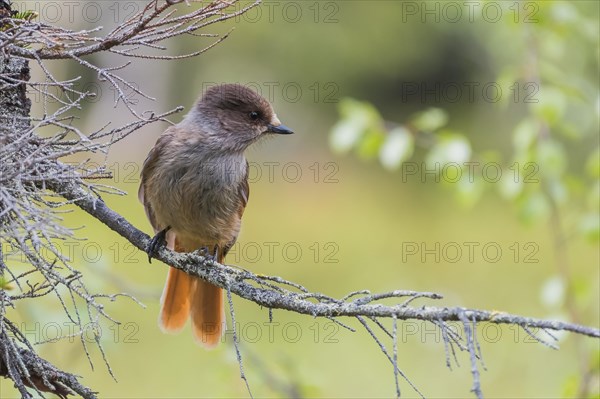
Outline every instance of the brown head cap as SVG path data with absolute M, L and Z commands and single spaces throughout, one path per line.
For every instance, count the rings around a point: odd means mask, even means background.
M 209 135 L 224 149 L 244 150 L 251 144 L 264 134 L 268 133 L 287 134 L 293 133 L 290 129 L 281 124 L 269 102 L 253 90 L 240 84 L 224 84 L 210 87 L 203 95 L 189 115 L 205 134 Z

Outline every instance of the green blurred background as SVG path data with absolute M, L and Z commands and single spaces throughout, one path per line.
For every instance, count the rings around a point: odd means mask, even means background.
M 154 103 L 140 98 L 136 109 L 163 111 L 182 105 L 188 109 L 206 85 L 235 81 L 258 89 L 272 102 L 281 120 L 297 132 L 293 136 L 277 137 L 252 148 L 247 155 L 253 166 L 250 200 L 239 241 L 227 261 L 262 274 L 281 276 L 337 298 L 359 289 L 378 291 L 397 289 L 432 291 L 445 295 L 436 305 L 474 307 L 599 326 L 598 175 L 598 2 L 469 2 L 471 9 L 461 2 L 374 1 L 271 1 L 245 15 L 204 31 L 222 33 L 236 27 L 227 41 L 197 58 L 173 62 L 137 60 L 121 74 L 158 100 Z M 74 263 L 86 274 L 90 290 L 107 293 L 130 292 L 145 304 L 145 309 L 124 298 L 107 304 L 106 310 L 122 325 L 103 324 L 101 341 L 118 383 L 108 373 L 97 348 L 90 344 L 93 371 L 78 341 L 43 344 L 41 353 L 56 364 L 79 375 L 104 398 L 248 397 L 239 373 L 230 333 L 218 349 L 208 352 L 194 344 L 188 327 L 178 336 L 162 335 L 157 326 L 158 302 L 167 269 L 162 263 L 152 262 L 104 226 L 78 211 L 64 218 L 69 227 L 86 226 L 76 234 L 89 240 L 73 245 Z M 374 341 L 355 320 L 346 321 L 358 330 L 353 334 L 326 321 L 275 310 L 270 325 L 268 310 L 234 297 L 246 373 L 256 397 L 394 397 L 393 369 Z M 480 376 L 484 393 L 489 398 L 525 398 L 598 397 L 599 341 L 559 333 L 560 352 L 537 344 L 520 329 L 480 325 L 478 334 L 487 370 Z M 446 368 L 442 337 L 432 326 L 414 322 L 399 323 L 398 366 L 427 397 L 470 398 L 471 376 L 467 354 L 459 353 L 460 367 Z M 469 188 L 429 175 L 422 178 L 423 161 L 457 155 L 439 145 L 443 137 L 467 141 L 467 159 L 499 162 L 505 175 L 514 161 L 539 165 L 538 180 L 508 194 L 498 184 L 479 180 Z M 142 161 L 166 124 L 157 124 L 141 129 L 113 147 L 107 162 L 115 177 L 107 182 L 129 193 L 124 197 L 106 196 L 108 204 L 145 232 L 152 232 L 136 195 Z M 73 62 L 59 61 L 50 65 L 61 78 L 83 75 L 83 83 L 98 85 L 101 94 L 82 111 L 79 126 L 90 131 L 110 121 L 118 125 L 132 118 L 122 106 L 113 109 L 114 91 Z M 59 303 L 50 298 L 15 310 L 31 340 L 53 338 L 56 329 L 65 335 L 69 327 Z M 400 125 L 414 132 L 414 152 L 391 149 L 392 162 L 380 162 L 389 132 Z M 100 23 L 108 29 L 143 2 L 105 2 L 98 2 L 104 14 Z M 169 42 L 168 54 L 192 52 L 211 43 L 209 38 L 190 37 Z M 444 122 L 422 133 L 414 121 L 433 107 L 443 111 Z M 502 88 L 498 101 L 492 101 L 481 88 L 490 82 Z M 344 108 L 372 115 L 367 125 L 344 115 Z M 117 56 L 94 57 L 101 66 L 123 64 Z M 88 27 L 93 24 L 63 17 L 59 22 L 68 27 Z M 405 381 L 400 382 L 404 398 L 419 397 Z M 418 174 L 405 176 L 407 161 L 418 168 Z M 10 383 L 0 381 L 3 396 L 11 397 Z M 460 86 L 458 99 L 445 88 Z M 526 148 L 519 147 L 520 134 L 526 137 Z M 538 130 L 522 127 L 529 120 Z M 526 102 L 526 93 L 539 102 Z M 34 100 L 34 112 L 42 112 Z

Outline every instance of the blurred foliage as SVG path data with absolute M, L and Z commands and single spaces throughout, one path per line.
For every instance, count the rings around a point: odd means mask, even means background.
M 512 139 L 512 151 L 503 152 L 495 148 L 473 148 L 472 138 L 478 134 L 463 127 L 448 129 L 449 112 L 439 108 L 428 108 L 409 117 L 401 124 L 387 122 L 372 104 L 345 98 L 339 104 L 340 119 L 331 131 L 330 144 L 334 151 L 342 153 L 354 150 L 359 157 L 366 160 L 377 158 L 386 169 L 397 170 L 407 161 L 425 161 L 424 167 L 437 172 L 451 187 L 460 203 L 471 206 L 480 200 L 485 189 L 496 189 L 501 196 L 517 206 L 519 218 L 526 223 L 546 221 L 554 206 L 576 216 L 578 232 L 597 245 L 600 236 L 599 193 L 600 183 L 600 150 L 596 144 L 600 101 L 598 90 L 597 62 L 599 36 L 589 30 L 595 21 L 586 15 L 579 3 L 540 2 L 535 24 L 515 24 L 509 11 L 515 4 L 503 2 L 505 22 L 499 27 L 511 43 L 527 43 L 515 61 L 501 65 L 495 88 L 510 87 L 510 91 L 500 96 L 495 108 L 500 115 L 515 112 L 506 104 L 511 101 L 525 109 L 522 117 L 510 130 L 510 135 L 504 135 L 504 140 Z M 569 147 L 575 145 L 586 146 L 585 164 L 569 158 Z M 415 155 L 414 145 L 421 146 L 425 154 Z M 596 50 L 585 52 L 585 59 L 579 52 L 581 47 Z M 577 59 L 570 57 L 571 49 L 577 52 Z M 493 36 L 488 45 L 494 46 Z M 485 184 L 496 183 L 500 178 L 503 184 Z
M 473 143 L 482 132 L 457 123 L 450 129 L 452 110 L 428 107 L 405 118 L 402 123 L 388 122 L 371 103 L 344 98 L 338 106 L 340 118 L 330 132 L 330 146 L 335 152 L 342 153 L 353 151 L 363 160 L 377 159 L 385 169 L 392 171 L 402 170 L 402 178 L 417 169 L 423 183 L 434 173 L 444 186 L 452 191 L 459 204 L 472 207 L 481 200 L 485 191 L 491 191 L 515 206 L 518 219 L 526 225 L 547 222 L 555 239 L 557 272 L 541 286 L 540 300 L 552 313 L 566 308 L 572 319 L 577 319 L 577 311 L 568 298 L 589 298 L 590 280 L 569 273 L 566 255 L 566 241 L 578 236 L 597 248 L 600 241 L 600 150 L 598 146 L 600 109 L 598 62 L 600 36 L 597 29 L 597 13 L 590 13 L 587 2 L 547 2 L 524 2 L 525 8 L 534 5 L 535 17 L 529 24 L 519 23 L 515 7 L 518 3 L 502 2 L 503 20 L 492 35 L 481 35 L 482 47 L 493 48 L 498 45 L 497 38 L 502 36 L 506 42 L 524 44 L 515 46 L 510 57 L 498 61 L 495 83 L 496 97 L 487 97 L 495 112 L 508 118 L 516 113 L 520 117 L 502 133 L 502 140 L 511 142 L 509 149 L 503 151 L 495 146 L 489 148 Z M 568 378 L 564 385 L 564 396 L 580 397 L 583 387 L 589 387 L 591 376 L 598 376 L 599 350 L 586 351 L 585 358 L 592 360 L 579 373 Z M 584 397 L 600 397 L 597 381 L 591 391 L 585 391 Z M 442 91 L 443 84 L 435 87 Z M 407 90 L 415 87 L 404 85 Z

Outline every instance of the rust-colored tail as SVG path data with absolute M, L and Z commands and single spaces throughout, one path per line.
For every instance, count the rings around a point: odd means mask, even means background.
M 194 278 L 183 272 L 173 268 L 169 268 L 168 275 L 161 299 L 161 309 L 159 319 L 159 326 L 163 332 L 174 333 L 179 332 L 184 326 L 189 316 L 190 302 L 193 283 Z M 167 234 L 167 247 L 178 252 L 184 252 L 184 248 L 179 245 L 174 235 Z
M 220 341 L 225 323 L 225 319 L 223 297 L 222 289 L 197 278 L 192 289 L 192 297 L 190 313 L 192 321 L 192 328 L 194 336 L 197 342 L 207 348 L 214 348 Z M 218 259 L 220 264 L 223 259 Z
M 194 277 L 174 268 L 170 268 L 161 300 L 161 310 L 159 320 L 159 326 L 163 331 L 172 333 L 180 331 L 184 326 L 188 318 L 191 317 L 193 334 L 197 342 L 207 348 L 214 348 L 220 341 L 225 322 L 222 289 L 206 282 L 200 278 Z M 166 245 L 178 252 L 188 252 L 187 248 L 183 248 L 175 238 Z M 218 262 L 222 263 L 224 257 L 219 254 Z
M 179 270 L 173 268 L 169 268 L 168 276 L 161 300 L 161 309 L 159 321 L 159 325 L 162 331 L 172 333 L 179 332 L 184 326 L 189 316 L 191 292 L 192 292 L 193 281 L 195 278 Z

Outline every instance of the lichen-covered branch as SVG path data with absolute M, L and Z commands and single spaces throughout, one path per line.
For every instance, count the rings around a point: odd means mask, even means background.
M 52 393 L 63 399 L 70 395 L 76 394 L 84 398 L 96 398 L 96 393 L 81 384 L 75 375 L 62 371 L 47 361 L 39 357 L 31 347 L 24 348 L 15 344 L 15 340 L 9 335 L 8 331 L 21 338 L 19 343 L 24 344 L 26 340 L 9 320 L 0 315 L 2 319 L 0 334 L 0 376 L 12 379 L 23 398 L 33 397 L 26 388 L 30 388 L 39 393 Z
M 0 32 L 1 48 L 17 56 L 34 60 L 57 59 L 75 59 L 98 52 L 109 51 L 128 57 L 154 59 L 177 59 L 193 57 L 203 52 L 203 49 L 190 54 L 170 56 L 157 56 L 135 52 L 139 49 L 166 49 L 160 44 L 167 39 L 188 34 L 193 34 L 205 27 L 240 15 L 258 5 L 260 1 L 247 2 L 244 6 L 237 9 L 233 7 L 238 1 L 208 1 L 188 0 L 184 6 L 198 4 L 198 7 L 182 15 L 175 15 L 174 5 L 184 1 L 151 0 L 137 13 L 105 35 L 97 35 L 100 29 L 80 30 L 72 30 L 49 25 L 41 22 L 36 22 L 34 18 L 23 20 L 6 18 L 3 22 L 5 27 Z M 212 34 L 201 34 L 205 37 L 217 37 Z
M 163 247 L 156 253 L 156 258 L 171 266 L 193 275 L 198 276 L 243 298 L 265 307 L 273 309 L 282 309 L 317 317 L 363 316 L 368 317 L 395 317 L 401 320 L 414 319 L 435 322 L 440 321 L 462 321 L 463 316 L 472 321 L 479 322 L 484 321 L 499 324 L 514 324 L 528 327 L 558 331 L 563 330 L 598 338 L 600 337 L 600 329 L 553 320 L 536 319 L 499 312 L 455 307 L 409 306 L 410 302 L 418 298 L 441 299 L 441 295 L 433 293 L 398 290 L 381 294 L 371 294 L 364 290 L 357 295 L 338 300 L 322 294 L 309 292 L 306 288 L 278 277 L 262 276 L 234 267 L 219 264 L 197 253 L 182 254 L 171 251 Z M 107 206 L 101 199 L 90 194 L 73 183 L 59 184 L 49 182 L 49 186 L 53 191 L 71 201 L 129 241 L 141 250 L 145 250 L 150 237 L 130 224 L 125 218 Z M 383 305 L 377 301 L 390 298 L 408 298 L 395 305 Z

